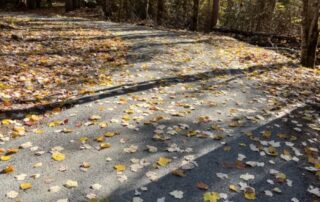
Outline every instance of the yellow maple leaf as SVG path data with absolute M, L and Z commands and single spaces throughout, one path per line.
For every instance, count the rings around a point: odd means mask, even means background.
M 38 129 L 36 129 L 34 130 L 35 134 L 42 135 L 40 134 L 44 134 L 44 130 Z
M 158 165 L 163 167 L 169 164 L 172 160 L 168 158 L 162 157 L 161 156 L 157 162 Z
M 53 152 L 52 156 L 52 160 L 53 159 L 56 161 L 61 161 L 65 159 L 65 155 L 59 152 Z
M 88 119 L 91 121 L 95 121 L 101 119 L 101 116 L 97 115 L 93 115 Z
M 32 115 L 29 117 L 30 121 L 36 122 L 42 119 L 41 118 L 41 117 L 37 115 Z
M 65 128 L 61 131 L 64 133 L 72 133 L 73 131 L 74 130 L 69 128 Z
M 84 143 L 88 141 L 88 138 L 86 137 L 80 137 L 79 139 L 81 143 Z
M 103 136 L 99 136 L 94 139 L 98 142 L 104 142 L 105 141 L 105 137 Z
M 105 135 L 107 137 L 112 137 L 118 134 L 114 132 L 106 132 Z
M 286 181 L 286 175 L 284 173 L 280 172 L 275 175 L 277 182 L 278 182 L 282 183 Z
M 100 149 L 104 149 L 112 147 L 111 146 L 111 144 L 107 143 L 101 143 L 100 145 Z
M 22 190 L 26 190 L 32 188 L 32 184 L 30 183 L 22 183 L 21 182 L 20 187 Z
M 220 193 L 212 192 L 206 192 L 205 194 L 204 192 L 203 198 L 204 202 L 216 202 L 221 198 L 219 194 Z
M 22 135 L 26 134 L 24 133 L 26 132 L 24 127 L 20 127 L 16 126 L 13 128 L 13 135 L 17 136 Z
M 262 135 L 265 139 L 268 139 L 272 136 L 272 132 L 268 130 L 264 131 Z
M 2 120 L 2 122 L 3 125 L 7 125 L 11 124 L 11 120 L 9 119 L 6 119 Z
M 117 172 L 121 172 L 125 170 L 126 168 L 126 166 L 122 164 L 118 164 L 114 166 L 114 168 Z
M 99 125 L 100 128 L 104 128 L 108 127 L 108 124 L 104 122 L 101 122 Z
M 130 121 L 131 119 L 131 117 L 129 115 L 125 114 L 122 118 L 123 121 Z
M 9 161 L 11 158 L 11 156 L 0 156 L 0 160 L 3 161 Z
M 236 192 L 240 191 L 239 190 L 237 186 L 238 185 L 232 184 L 230 184 L 229 187 L 230 190 Z
M 256 198 L 256 196 L 255 189 L 251 187 L 246 187 L 244 191 L 244 197 L 249 200 L 255 200 Z
M 58 120 L 50 122 L 48 124 L 49 127 L 54 127 L 60 125 L 62 125 L 63 122 Z
M 269 146 L 268 149 L 268 154 L 271 156 L 277 156 L 278 154 L 278 153 L 277 149 L 271 146 Z

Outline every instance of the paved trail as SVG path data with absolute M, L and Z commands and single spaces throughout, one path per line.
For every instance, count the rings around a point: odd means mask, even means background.
M 44 131 L 44 135 L 37 135 L 30 129 L 25 136 L 2 143 L 1 148 L 18 148 L 22 143 L 31 142 L 33 146 L 23 149 L 8 162 L 0 162 L 0 170 L 9 164 L 15 165 L 15 173 L 0 175 L 0 201 L 14 201 L 5 195 L 12 190 L 19 192 L 18 198 L 24 202 L 32 202 L 37 201 L 52 202 L 67 198 L 70 202 L 88 201 L 88 197 L 107 198 L 111 201 L 121 202 L 126 201 L 181 201 L 192 202 L 202 201 L 204 191 L 197 188 L 197 183 L 202 182 L 208 185 L 208 191 L 220 193 L 221 201 L 246 201 L 243 191 L 236 192 L 228 190 L 231 184 L 255 187 L 257 201 L 316 201 L 317 197 L 307 191 L 310 185 L 317 187 L 315 176 L 304 168 L 309 166 L 305 158 L 303 142 L 307 146 L 318 148 L 318 132 L 310 127 L 310 123 L 319 125 L 319 109 L 312 106 L 300 104 L 292 105 L 285 109 L 274 111 L 269 110 L 273 98 L 260 89 L 262 84 L 249 78 L 247 73 L 257 70 L 268 71 L 287 60 L 277 53 L 248 45 L 226 37 L 205 38 L 192 33 L 166 31 L 131 25 L 106 22 L 55 18 L 43 18 L 32 15 L 31 20 L 37 21 L 52 22 L 61 20 L 87 27 L 93 26 L 111 31 L 114 37 L 121 37 L 129 45 L 128 64 L 124 68 L 113 73 L 116 88 L 98 88 L 96 94 L 77 99 L 75 106 L 42 120 L 37 128 Z M 112 147 L 101 151 L 95 138 L 107 132 L 116 132 L 120 134 L 106 140 Z M 50 152 L 55 146 L 65 155 L 65 160 L 60 162 L 52 160 Z M 173 160 L 168 165 L 158 168 L 156 163 L 161 156 Z M 182 162 L 186 177 L 179 177 L 172 174 L 172 170 L 180 167 Z M 77 188 L 68 189 L 63 186 L 68 179 L 79 182 Z M 284 172 L 286 179 L 279 183 L 271 172 Z M 30 182 L 34 187 L 25 191 L 19 190 L 20 182 Z M 64 125 L 51 127 L 46 124 L 56 120 L 67 120 Z M 127 169 L 122 173 L 117 173 L 113 167 L 118 164 L 124 164 Z M 175 190 L 183 191 L 183 198 L 177 199 L 169 193 Z M 248 173 L 255 179 L 246 181 L 239 176 Z M 23 173 L 28 176 L 19 182 L 14 176 Z M 56 193 L 47 191 L 53 186 L 58 186 L 62 189 Z M 158 147 L 156 152 L 147 152 L 147 145 Z M 84 169 L 80 167 L 85 162 L 90 162 L 90 168 Z M 96 190 L 90 188 L 94 184 L 100 184 L 102 189 Z M 103 128 L 99 127 L 99 122 L 106 122 L 109 127 Z M 93 115 L 98 115 L 97 121 L 89 122 Z M 265 190 L 270 190 L 272 197 L 265 194 Z M 270 148 L 276 149 L 278 154 L 271 153 Z M 222 180 L 216 173 L 225 174 Z M 89 139 L 85 143 L 81 143 L 84 137 Z M 43 163 L 41 167 L 34 166 L 39 162 Z M 39 174 L 38 178 L 34 179 L 30 176 Z M 151 182 L 152 176 L 159 179 Z M 250 59 L 245 56 L 250 51 Z M 277 193 L 278 188 L 283 193 Z M 260 59 L 250 60 L 255 57 Z M 251 131 L 253 135 L 247 135 Z

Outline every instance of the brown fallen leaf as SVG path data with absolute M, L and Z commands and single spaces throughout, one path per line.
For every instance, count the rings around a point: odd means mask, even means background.
M 198 182 L 196 185 L 197 188 L 201 190 L 208 190 L 209 186 L 203 182 Z
M 184 171 L 185 170 L 180 169 L 176 169 L 172 171 L 172 174 L 179 177 L 185 177 L 186 175 Z
M 8 165 L 8 166 L 4 168 L 1 172 L 1 173 L 8 174 L 14 172 L 14 167 L 12 165 Z

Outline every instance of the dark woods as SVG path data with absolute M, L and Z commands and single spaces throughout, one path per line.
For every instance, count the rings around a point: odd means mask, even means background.
M 159 25 L 171 28 L 186 29 L 194 31 L 200 31 L 209 32 L 220 28 L 242 32 L 259 33 L 274 35 L 288 36 L 301 39 L 301 62 L 304 66 L 311 67 L 315 67 L 316 54 L 319 32 L 318 28 L 319 18 L 320 0 L 220 0 L 57 0 L 64 5 L 65 11 L 73 11 L 82 7 L 96 8 L 101 10 L 105 18 L 114 21 L 137 22 L 142 25 Z M 29 9 L 33 9 L 41 7 L 51 7 L 54 0 L 0 0 L 0 5 L 2 8 L 9 4 L 13 4 L 18 8 Z M 280 43 L 286 44 L 285 40 Z

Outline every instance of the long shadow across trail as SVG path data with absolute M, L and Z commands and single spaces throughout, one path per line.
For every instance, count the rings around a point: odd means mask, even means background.
M 43 114 L 55 108 L 60 107 L 70 108 L 77 104 L 82 104 L 90 102 L 109 97 L 117 96 L 136 92 L 143 91 L 161 86 L 169 86 L 174 85 L 180 83 L 187 83 L 210 79 L 216 77 L 226 75 L 234 75 L 235 77 L 223 82 L 227 82 L 245 74 L 250 72 L 259 71 L 263 72 L 270 71 L 282 68 L 285 65 L 295 66 L 296 65 L 290 62 L 288 63 L 282 63 L 265 66 L 263 65 L 252 66 L 248 68 L 243 70 L 239 69 L 216 69 L 209 71 L 195 74 L 191 75 L 187 75 L 175 77 L 170 77 L 146 81 L 134 83 L 125 84 L 109 88 L 98 90 L 94 92 L 90 95 L 72 99 L 51 103 L 46 104 L 38 106 L 34 106 L 27 108 L 22 109 L 4 110 L 0 110 L 0 120 L 4 119 L 9 118 L 21 119 L 25 117 L 25 114 L 32 113 Z
M 186 172 L 186 177 L 178 177 L 169 173 L 158 180 L 145 185 L 149 190 L 142 193 L 141 197 L 145 201 L 155 201 L 159 198 L 165 197 L 165 202 L 178 201 L 185 201 L 192 202 L 203 201 L 202 197 L 205 191 L 197 189 L 196 184 L 199 182 L 207 183 L 209 192 L 227 193 L 230 201 L 242 202 L 247 201 L 241 192 L 238 193 L 229 191 L 229 184 L 237 184 L 241 181 L 239 177 L 243 174 L 248 173 L 255 175 L 255 179 L 247 183 L 256 189 L 257 197 L 257 201 L 262 202 L 287 201 L 291 201 L 291 198 L 297 198 L 301 201 L 314 201 L 315 197 L 307 192 L 308 186 L 316 182 L 314 175 L 304 169 L 300 168 L 308 163 L 304 159 L 300 158 L 300 162 L 288 161 L 283 160 L 278 157 L 260 156 L 258 152 L 251 151 L 250 148 L 239 145 L 248 145 L 254 143 L 246 135 L 241 135 L 232 141 L 226 144 L 231 147 L 231 151 L 227 152 L 221 147 L 207 153 L 196 160 L 198 166 L 191 170 Z M 274 120 L 252 131 L 255 137 L 261 136 L 262 131 L 270 130 L 274 138 L 278 134 L 296 134 L 297 139 L 295 142 L 297 147 L 302 150 L 304 148 L 299 148 L 298 143 L 304 141 L 308 138 L 316 136 L 317 132 L 308 127 L 309 122 L 301 118 L 306 110 L 315 110 L 319 112 L 320 108 L 312 105 L 308 105 L 296 109 L 283 117 Z M 107 197 L 111 202 L 115 201 L 120 202 L 131 201 L 135 194 L 135 190 L 139 187 L 128 187 L 124 186 L 117 189 L 111 195 Z M 274 179 L 274 176 L 269 173 L 271 169 L 275 169 L 286 174 L 286 178 L 293 181 L 293 186 L 289 187 L 286 183 L 277 183 L 274 185 L 267 183 L 267 179 Z M 235 163 L 239 153 L 247 155 L 245 161 L 256 161 L 265 163 L 265 167 L 258 167 L 240 166 Z M 266 196 L 264 190 L 271 190 L 275 187 L 279 187 L 282 190 L 283 194 L 276 194 L 272 197 Z M 177 200 L 168 194 L 175 190 L 180 190 L 184 192 L 183 200 Z M 296 126 L 290 121 L 297 120 L 304 125 L 301 133 L 306 135 L 298 135 L 294 129 Z M 228 174 L 229 179 L 221 179 L 216 176 L 216 173 L 223 173 Z M 142 174 L 134 180 L 136 185 L 145 176 Z M 286 140 L 276 139 L 283 145 Z M 274 165 L 267 162 L 270 160 L 276 161 Z M 275 126 L 280 124 L 280 128 Z

